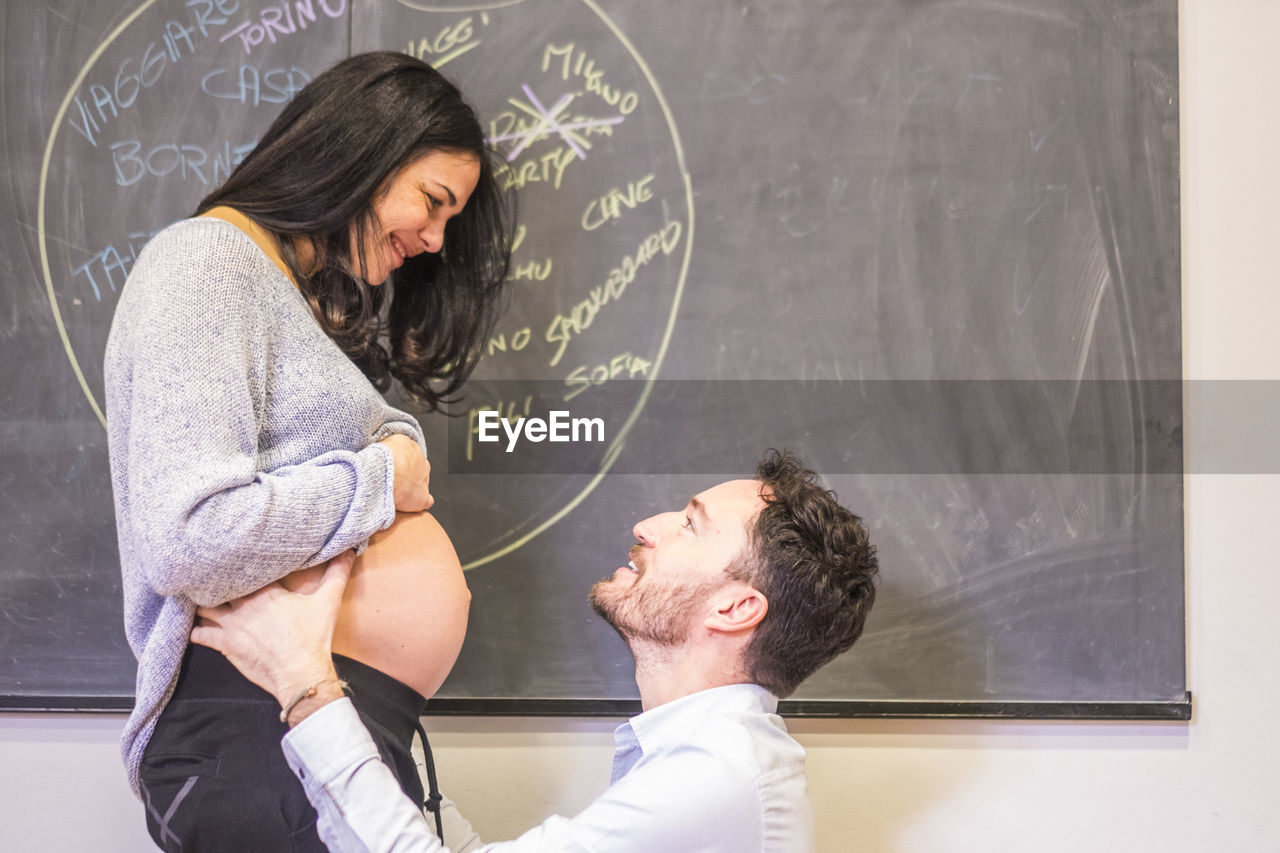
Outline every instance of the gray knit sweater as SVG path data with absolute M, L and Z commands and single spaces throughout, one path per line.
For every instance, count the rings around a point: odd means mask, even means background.
M 141 253 L 122 292 L 107 345 L 105 371 L 109 448 L 122 572 L 126 634 L 138 662 L 135 707 L 123 733 L 122 752 L 131 785 L 137 794 L 139 762 L 159 715 L 173 692 L 197 606 L 217 604 L 248 593 L 289 573 L 358 546 L 394 520 L 392 456 L 378 441 L 398 432 L 423 442 L 421 429 L 411 416 L 388 405 L 362 374 L 320 328 L 298 289 L 241 230 L 221 220 L 202 218 L 176 223 L 155 236 Z

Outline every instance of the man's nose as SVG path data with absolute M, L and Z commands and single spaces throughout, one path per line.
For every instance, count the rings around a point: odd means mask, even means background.
M 650 517 L 636 524 L 633 528 L 633 534 L 640 544 L 645 547 L 652 547 L 657 544 L 660 536 L 671 530 L 678 528 L 682 522 L 683 515 L 679 512 L 672 511 Z
M 652 547 L 656 541 L 656 522 L 657 516 L 654 516 L 637 523 L 633 528 L 633 535 L 640 544 L 645 547 Z

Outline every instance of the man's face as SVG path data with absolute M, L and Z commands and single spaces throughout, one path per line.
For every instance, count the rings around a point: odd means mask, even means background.
M 710 596 L 728 581 L 724 570 L 745 551 L 749 541 L 748 530 L 764 503 L 760 495 L 761 482 L 753 480 L 737 480 L 715 486 L 695 496 L 683 510 L 656 515 L 637 524 L 633 531 L 638 543 L 630 551 L 631 563 L 593 586 L 589 595 L 593 608 L 628 641 L 638 639 L 669 646 L 682 644 L 705 613 Z

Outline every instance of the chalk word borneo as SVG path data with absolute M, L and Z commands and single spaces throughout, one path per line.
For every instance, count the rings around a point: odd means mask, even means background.
M 572 418 L 567 410 L 551 410 L 548 420 L 535 417 L 518 417 L 513 421 L 490 409 L 478 412 L 477 441 L 484 443 L 493 443 L 502 440 L 497 431 L 499 422 L 508 439 L 505 452 L 511 453 L 522 436 L 527 441 L 539 443 L 545 440 L 556 443 L 604 442 L 604 423 L 602 418 Z

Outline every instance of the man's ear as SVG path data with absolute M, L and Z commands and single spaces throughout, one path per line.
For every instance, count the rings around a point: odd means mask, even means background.
M 704 623 L 707 629 L 724 633 L 737 633 L 753 629 L 764 617 L 768 610 L 768 601 L 762 593 L 748 584 L 740 582 L 732 582 L 711 596 L 711 610 Z

